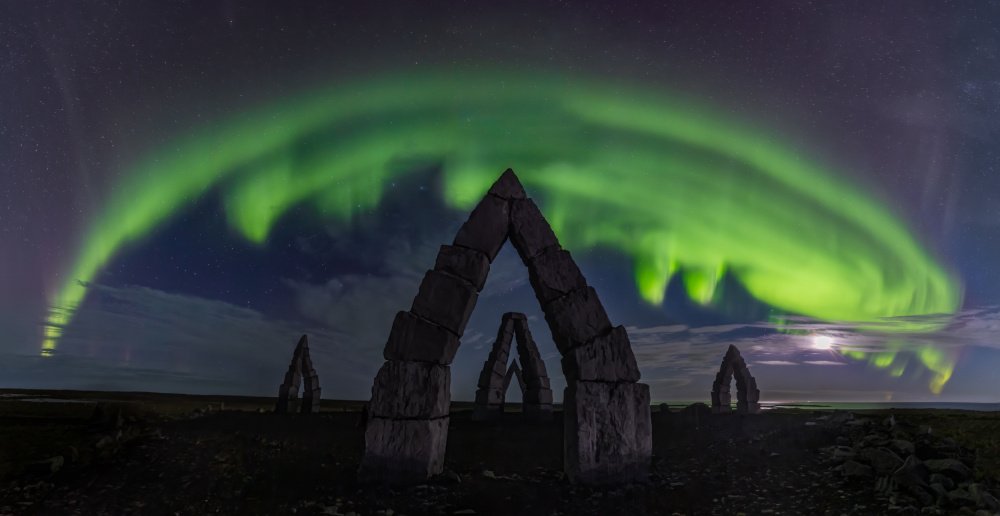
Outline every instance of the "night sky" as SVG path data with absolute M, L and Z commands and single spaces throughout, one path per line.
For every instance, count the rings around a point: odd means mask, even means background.
M 1000 6 L 976 2 L 672 2 L 665 6 L 570 2 L 233 2 L 7 2 L 0 12 L 0 388 L 82 389 L 274 396 L 299 336 L 306 332 L 325 398 L 367 400 L 395 312 L 409 309 L 422 277 L 494 180 L 511 166 L 598 294 L 614 325 L 625 325 L 653 401 L 705 400 L 727 345 L 739 346 L 766 401 L 1000 401 L 992 379 L 1000 365 L 1000 158 Z M 556 351 L 520 259 L 508 243 L 494 262 L 452 368 L 452 399 L 469 401 L 504 312 L 526 312 L 559 401 L 565 384 Z

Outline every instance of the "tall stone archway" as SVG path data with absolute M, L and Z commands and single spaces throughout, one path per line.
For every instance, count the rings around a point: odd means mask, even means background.
M 531 283 L 562 359 L 562 368 L 568 384 L 564 392 L 564 470 L 572 481 L 590 484 L 627 482 L 647 477 L 651 454 L 651 433 L 648 385 L 638 383 L 640 375 L 624 326 L 613 327 L 595 291 L 586 281 L 567 250 L 563 249 L 534 202 L 528 198 L 516 175 L 509 169 L 495 182 L 462 226 L 451 245 L 442 245 L 433 269 L 427 272 L 409 311 L 398 312 L 384 350 L 385 362 L 374 381 L 365 438 L 366 447 L 359 473 L 360 480 L 396 484 L 419 483 L 442 471 L 448 430 L 450 402 L 450 366 L 489 271 L 489 266 L 509 237 L 527 269 Z
M 523 396 L 522 406 L 525 419 L 536 421 L 548 421 L 552 419 L 552 394 L 546 368 L 528 328 L 526 315 L 522 313 L 508 312 L 503 315 L 497 338 L 485 363 L 479 379 L 473 415 L 473 420 L 484 421 L 500 419 L 512 374 L 516 372 Z M 518 369 L 517 363 L 512 361 L 512 369 L 505 373 L 511 342 L 515 337 L 517 341 L 517 351 L 523 367 Z
M 299 409 L 300 413 L 318 413 L 319 409 L 321 393 L 316 372 L 313 367 L 309 353 L 307 335 L 302 335 L 293 353 L 293 357 L 283 382 L 279 387 L 279 392 L 275 410 L 276 414 L 284 414 L 289 412 L 289 405 L 297 399 L 300 383 L 303 384 L 303 394 Z
M 759 400 L 760 392 L 757 387 L 755 378 L 750 373 L 738 349 L 734 345 L 730 345 L 724 357 L 712 389 L 712 413 L 731 413 L 731 386 L 732 380 L 735 375 L 737 388 L 737 413 L 742 414 L 760 414 Z

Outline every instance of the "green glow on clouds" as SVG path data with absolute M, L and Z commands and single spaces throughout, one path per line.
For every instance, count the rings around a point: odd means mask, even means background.
M 742 126 L 686 99 L 564 78 L 518 74 L 395 75 L 317 90 L 181 137 L 131 167 L 91 225 L 61 288 L 52 295 L 53 312 L 48 319 L 42 353 L 50 353 L 97 272 L 125 245 L 135 242 L 212 187 L 221 187 L 230 226 L 251 241 L 264 245 L 274 223 L 292 206 L 307 202 L 330 218 L 349 219 L 354 211 L 377 206 L 389 181 L 423 165 L 442 165 L 446 200 L 455 208 L 470 209 L 505 168 L 512 167 L 540 205 L 564 247 L 574 252 L 602 246 L 625 252 L 633 258 L 638 291 L 649 303 L 660 304 L 670 277 L 679 273 L 692 300 L 710 304 L 722 274 L 730 274 L 759 299 L 785 311 L 833 321 L 874 322 L 882 318 L 954 312 L 959 307 L 961 288 L 956 279 L 934 260 L 892 213 L 829 170 L 757 128 Z

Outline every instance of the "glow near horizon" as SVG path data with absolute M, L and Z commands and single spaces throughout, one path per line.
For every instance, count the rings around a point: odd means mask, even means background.
M 214 186 L 221 186 L 231 227 L 251 241 L 264 245 L 272 226 L 290 206 L 310 202 L 322 216 L 344 220 L 379 203 L 387 183 L 423 165 L 440 165 L 444 176 L 444 195 L 451 207 L 466 210 L 474 206 L 503 169 L 512 167 L 526 187 L 536 193 L 545 215 L 565 248 L 575 252 L 601 246 L 623 251 L 634 259 L 636 286 L 646 302 L 661 304 L 670 278 L 679 272 L 691 299 L 710 304 L 722 274 L 732 274 L 753 296 L 774 307 L 820 319 L 864 323 L 899 316 L 953 313 L 960 305 L 961 286 L 889 211 L 818 164 L 767 137 L 762 130 L 743 127 L 685 99 L 546 76 L 515 74 L 466 76 L 447 74 L 387 75 L 378 79 L 317 90 L 182 137 L 132 166 L 90 226 L 62 287 L 52 295 L 52 307 L 44 332 L 42 355 L 52 354 L 63 329 L 86 294 L 86 286 L 123 245 L 136 241 Z M 929 355 L 920 357 L 929 368 L 940 361 Z M 903 330 L 933 329 L 915 323 Z

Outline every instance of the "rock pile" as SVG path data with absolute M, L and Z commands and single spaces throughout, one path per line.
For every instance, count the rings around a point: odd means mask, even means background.
M 279 391 L 275 409 L 275 414 L 287 414 L 290 409 L 294 410 L 294 404 L 297 400 L 300 384 L 303 384 L 303 394 L 299 410 L 302 414 L 311 413 L 319 413 L 321 393 L 318 381 L 318 376 L 312 364 L 309 352 L 307 336 L 303 335 L 300 339 L 293 353 L 293 357 L 283 382 L 279 387 Z
M 712 405 L 712 414 L 731 413 L 731 383 L 735 375 L 737 387 L 737 412 L 742 415 L 760 413 L 760 407 L 759 402 L 760 392 L 757 387 L 755 378 L 751 376 L 745 363 L 738 349 L 734 345 L 730 345 L 724 357 L 719 371 L 714 382 L 711 395 Z
M 492 262 L 509 237 L 529 272 L 529 278 L 560 354 L 568 385 L 564 394 L 564 470 L 572 480 L 593 484 L 627 482 L 647 476 L 651 453 L 651 432 L 648 385 L 638 383 L 639 373 L 624 326 L 613 327 L 595 291 L 587 283 L 567 250 L 563 249 L 536 205 L 526 194 L 517 177 L 509 168 L 492 186 L 457 233 L 452 245 L 442 246 L 433 269 L 427 272 L 409 311 L 398 313 L 384 351 L 385 363 L 375 378 L 366 433 L 366 449 L 359 472 L 360 479 L 390 483 L 418 483 L 443 470 L 450 401 L 450 366 Z M 541 392 L 535 402 L 542 406 Z
M 994 512 L 1000 510 L 997 487 L 990 478 L 979 483 L 973 478 L 972 467 L 976 453 L 959 446 L 953 439 L 936 437 L 928 426 L 920 427 L 897 422 L 893 416 L 880 423 L 872 419 L 856 418 L 851 413 L 837 411 L 830 415 L 817 418 L 818 423 L 839 431 L 837 445 L 824 449 L 827 464 L 847 479 L 890 496 L 894 503 L 888 509 L 906 513 L 906 507 L 915 507 L 935 508 L 934 513 L 948 513 L 978 509 Z
M 522 405 L 525 419 L 533 421 L 550 421 L 552 417 L 552 392 L 544 363 L 527 327 L 527 317 L 521 313 L 509 312 L 503 315 L 497 338 L 481 373 L 476 394 L 476 402 L 472 419 L 478 421 L 497 420 L 501 417 L 506 394 L 512 375 L 516 370 L 523 397 Z M 512 362 L 511 372 L 505 372 L 511 341 L 516 337 L 518 354 L 524 367 L 523 374 L 516 362 Z

